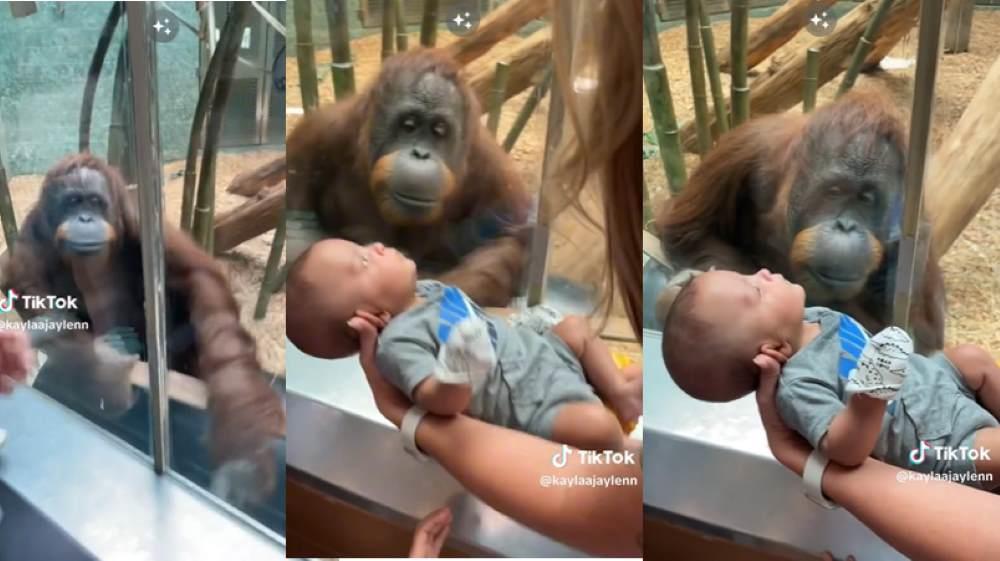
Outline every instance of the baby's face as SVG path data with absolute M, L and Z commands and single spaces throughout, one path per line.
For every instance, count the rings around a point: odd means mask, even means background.
M 339 240 L 337 266 L 334 274 L 338 281 L 352 287 L 358 294 L 358 300 L 375 312 L 386 311 L 394 315 L 400 312 L 413 299 L 417 277 L 415 263 L 396 249 L 389 248 L 380 243 L 375 243 L 363 246 L 344 240 Z
M 789 342 L 797 348 L 797 338 L 803 321 L 805 294 L 803 287 L 788 281 L 781 275 L 772 273 L 764 268 L 753 275 L 744 275 L 729 271 L 708 271 L 696 280 L 701 284 L 699 307 L 703 307 L 707 318 L 715 318 L 746 336 L 761 342 Z

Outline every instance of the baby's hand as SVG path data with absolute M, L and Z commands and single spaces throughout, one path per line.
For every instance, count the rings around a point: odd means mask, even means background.
M 861 393 L 878 399 L 887 400 L 895 399 L 906 377 L 908 360 L 913 353 L 913 342 L 906 332 L 899 328 L 890 326 L 872 337 L 863 350 L 857 364 L 857 368 L 852 372 L 847 384 L 847 390 L 851 393 Z

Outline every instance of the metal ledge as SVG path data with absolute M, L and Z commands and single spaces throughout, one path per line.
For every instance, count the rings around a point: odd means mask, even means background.
M 470 494 L 437 463 L 416 461 L 403 450 L 398 431 L 377 411 L 358 359 L 324 360 L 305 355 L 290 343 L 286 344 L 288 433 L 286 465 L 328 485 L 328 490 L 338 498 L 383 518 L 411 526 L 432 511 L 445 504 L 452 507 L 453 519 L 450 540 L 491 555 L 515 557 L 585 557 L 583 553 L 543 536 L 496 511 Z
M 146 560 L 239 559 L 243 561 L 277 561 L 285 558 L 283 546 L 242 523 L 209 499 L 173 477 L 155 475 L 150 462 L 39 392 L 20 386 L 11 396 L 0 398 L 0 426 L 8 431 L 8 440 L 0 452 L 0 479 L 95 556 L 104 560 Z
M 770 551 L 787 553 L 790 549 L 813 554 L 830 551 L 839 559 L 853 553 L 858 559 L 901 560 L 906 559 L 843 509 L 827 511 L 805 498 L 801 481 L 773 458 L 768 448 L 753 394 L 727 404 L 701 402 L 686 395 L 673 382 L 666 371 L 661 354 L 662 333 L 646 329 L 643 339 L 644 359 L 644 501 L 647 514 L 705 533 Z

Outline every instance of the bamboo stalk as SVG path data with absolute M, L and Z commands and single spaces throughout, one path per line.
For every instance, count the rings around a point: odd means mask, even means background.
M 249 2 L 237 2 L 232 5 L 230 13 L 220 35 L 220 40 L 213 58 L 217 56 L 222 57 L 218 66 L 218 78 L 213 94 L 205 134 L 205 140 L 200 172 L 198 178 L 197 204 L 194 210 L 192 235 L 209 254 L 213 253 L 216 160 L 223 119 L 233 80 L 234 67 L 238 57 L 244 27 L 252 6 Z
M 198 155 L 203 137 L 203 130 L 211 102 L 217 85 L 221 67 L 222 60 L 217 47 L 210 56 L 194 111 L 185 164 L 180 227 L 189 234 L 193 230 L 196 187 Z M 214 36 L 215 30 L 207 26 L 208 34 L 203 40 L 211 46 Z M 208 6 L 206 10 L 211 10 L 212 6 Z
M 509 64 L 503 61 L 496 63 L 494 76 L 492 93 L 487 122 L 487 127 L 492 135 L 496 137 L 503 104 L 506 96 L 507 80 L 509 72 Z
M 731 92 L 732 110 L 732 126 L 736 127 L 750 118 L 750 105 L 748 79 L 747 56 L 749 5 L 748 0 L 732 0 L 731 19 L 731 50 L 732 72 Z
M 715 130 L 719 136 L 729 130 L 727 103 L 723 93 L 710 16 L 703 0 L 697 0 L 702 43 L 704 48 L 705 62 L 709 80 L 716 120 Z
M 303 107 L 307 112 L 319 106 L 319 99 L 314 47 L 312 35 L 311 6 L 311 0 L 296 0 L 293 7 L 295 16 L 297 53 L 296 59 L 300 78 L 300 85 Z
M 382 5 L 382 41 L 381 60 L 384 61 L 392 55 L 394 51 L 394 44 L 393 40 L 394 30 L 394 0 L 383 0 Z
M 697 129 L 699 152 L 703 157 L 711 149 L 712 141 L 709 119 L 702 49 L 699 27 L 699 0 L 685 0 L 685 11 L 688 48 L 688 55 L 691 78 L 691 83 Z
M 0 223 L 2 226 L 7 248 L 8 256 L 12 252 L 16 241 L 18 229 L 6 172 L 2 157 L 0 157 Z
M 438 20 L 438 10 L 439 4 L 438 0 L 424 0 L 424 9 L 422 17 L 421 25 L 420 42 L 421 46 L 431 48 L 435 46 L 436 42 L 436 35 Z
M 815 106 L 816 96 L 818 86 L 819 62 L 819 56 L 820 50 L 816 47 L 807 48 L 805 71 L 803 101 L 803 113 L 811 113 Z
M 837 92 L 836 97 L 841 96 L 852 88 L 864 62 L 872 48 L 877 35 L 893 1 L 894 0 L 881 0 L 856 47 L 850 65 L 845 73 Z
M 550 65 L 541 81 L 535 85 L 532 91 L 519 112 L 506 137 L 503 143 L 504 150 L 509 153 L 512 150 L 524 128 L 540 102 L 545 96 L 551 83 L 553 72 L 552 66 Z
M 355 84 L 354 69 L 351 55 L 347 0 L 327 0 L 327 6 L 328 22 L 332 56 L 331 69 L 335 98 L 339 100 L 351 95 L 355 92 Z
M 402 0 L 393 0 L 393 8 L 395 16 L 395 23 L 396 45 L 398 52 L 405 52 L 408 48 L 408 36 L 405 21 L 405 14 L 403 9 Z
M 100 75 L 113 34 L 121 18 L 123 4 L 119 2 L 114 2 L 106 20 L 91 60 L 83 96 L 79 127 L 79 152 L 86 152 L 90 150 L 90 136 L 94 99 Z
M 282 216 L 278 222 L 272 242 L 254 313 L 254 319 L 259 320 L 265 317 L 270 298 L 280 285 L 277 281 L 282 251 L 285 245 L 286 231 L 285 217 L 283 212 Z
M 655 21 L 655 10 L 653 0 L 644 0 L 643 27 L 643 67 L 644 81 L 653 119 L 660 154 L 671 192 L 675 194 L 680 192 L 686 180 L 686 170 L 680 143 L 679 133 L 665 66 L 662 61 Z
M 132 114 L 130 106 L 133 95 L 128 69 L 130 61 L 124 40 L 119 49 L 118 57 L 112 92 L 111 118 L 109 125 L 108 150 L 108 163 L 118 169 L 127 185 L 135 182 L 135 143 L 130 140 L 135 136 L 131 133 L 134 129 Z

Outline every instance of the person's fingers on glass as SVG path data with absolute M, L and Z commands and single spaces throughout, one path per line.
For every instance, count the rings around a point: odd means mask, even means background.
M 8 394 L 12 389 L 16 382 L 24 382 L 34 363 L 34 358 L 31 348 L 29 338 L 25 332 L 17 330 L 0 331 L 0 374 L 11 383 L 0 385 L 0 391 Z
M 14 379 L 8 376 L 4 375 L 0 375 L 0 394 L 9 394 L 13 392 L 16 386 L 16 383 Z
M 419 522 L 415 531 L 409 557 L 414 558 L 438 558 L 450 531 L 452 515 L 449 507 L 443 507 L 434 511 Z

